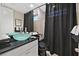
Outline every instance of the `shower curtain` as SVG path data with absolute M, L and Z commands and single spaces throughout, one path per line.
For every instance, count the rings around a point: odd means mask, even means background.
M 75 52 L 75 48 L 79 45 L 71 38 L 71 36 L 70 32 L 73 27 L 77 24 L 76 19 L 76 4 L 74 3 L 49 3 L 51 4 L 46 4 L 46 13 L 45 28 L 45 36 L 44 40 L 48 49 L 51 53 L 51 54 L 55 53 L 61 56 L 73 56 L 71 55 L 75 56 L 73 55 L 79 55 Z
M 29 32 L 33 32 L 34 29 L 32 28 L 34 27 L 33 24 L 33 11 L 31 11 L 29 12 L 24 14 L 24 31 L 26 26 L 27 28 L 28 33 Z

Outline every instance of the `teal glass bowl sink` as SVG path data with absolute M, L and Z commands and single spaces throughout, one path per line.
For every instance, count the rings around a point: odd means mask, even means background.
M 10 33 L 7 35 L 15 40 L 20 41 L 21 41 L 29 39 L 31 36 L 31 35 L 27 33 L 15 32 L 14 33 Z

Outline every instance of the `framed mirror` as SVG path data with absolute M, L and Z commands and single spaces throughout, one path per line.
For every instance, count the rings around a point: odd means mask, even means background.
M 20 19 L 15 19 L 15 26 L 21 26 L 22 24 L 22 20 Z

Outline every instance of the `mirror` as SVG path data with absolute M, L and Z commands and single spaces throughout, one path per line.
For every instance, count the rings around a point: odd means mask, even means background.
M 20 19 L 15 19 L 15 26 L 22 26 L 22 20 Z
M 19 27 L 23 29 L 23 25 L 24 17 L 24 13 L 19 12 L 12 9 L 8 7 L 6 7 L 1 4 L 0 5 L 0 40 L 2 40 L 10 37 L 7 36 L 7 33 L 15 32 L 15 27 Z
M 45 21 L 45 11 L 46 5 L 44 5 L 34 10 L 33 11 L 34 17 L 33 15 L 34 25 L 34 31 L 39 33 L 43 36 L 39 39 L 43 39 L 44 37 L 44 33 Z
M 18 11 L 16 11 L 8 7 L 4 6 L 2 6 L 6 4 L 2 4 L 1 6 L 0 4 L 0 39 L 2 39 L 9 38 L 5 35 L 8 33 L 15 32 L 17 30 L 23 30 L 24 24 L 24 14 L 26 13 L 22 13 Z M 45 24 L 44 26 L 45 22 L 45 5 L 42 6 L 37 8 L 31 11 L 33 11 L 33 23 L 34 27 L 32 28 L 34 28 L 34 32 L 37 32 L 43 35 L 44 38 L 44 28 Z M 26 27 L 26 32 L 27 30 L 27 25 Z M 26 20 L 26 22 L 27 22 L 27 21 Z M 28 24 L 28 26 L 29 26 L 29 25 Z M 16 29 L 15 30 L 15 28 L 16 28 Z

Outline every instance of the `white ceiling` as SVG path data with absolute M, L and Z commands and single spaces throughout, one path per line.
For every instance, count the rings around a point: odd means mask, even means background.
M 2 3 L 2 5 L 13 9 L 22 13 L 26 13 L 30 11 L 31 10 L 32 10 L 37 7 L 44 4 L 44 3 Z M 32 4 L 33 6 L 34 7 L 29 6 Z

